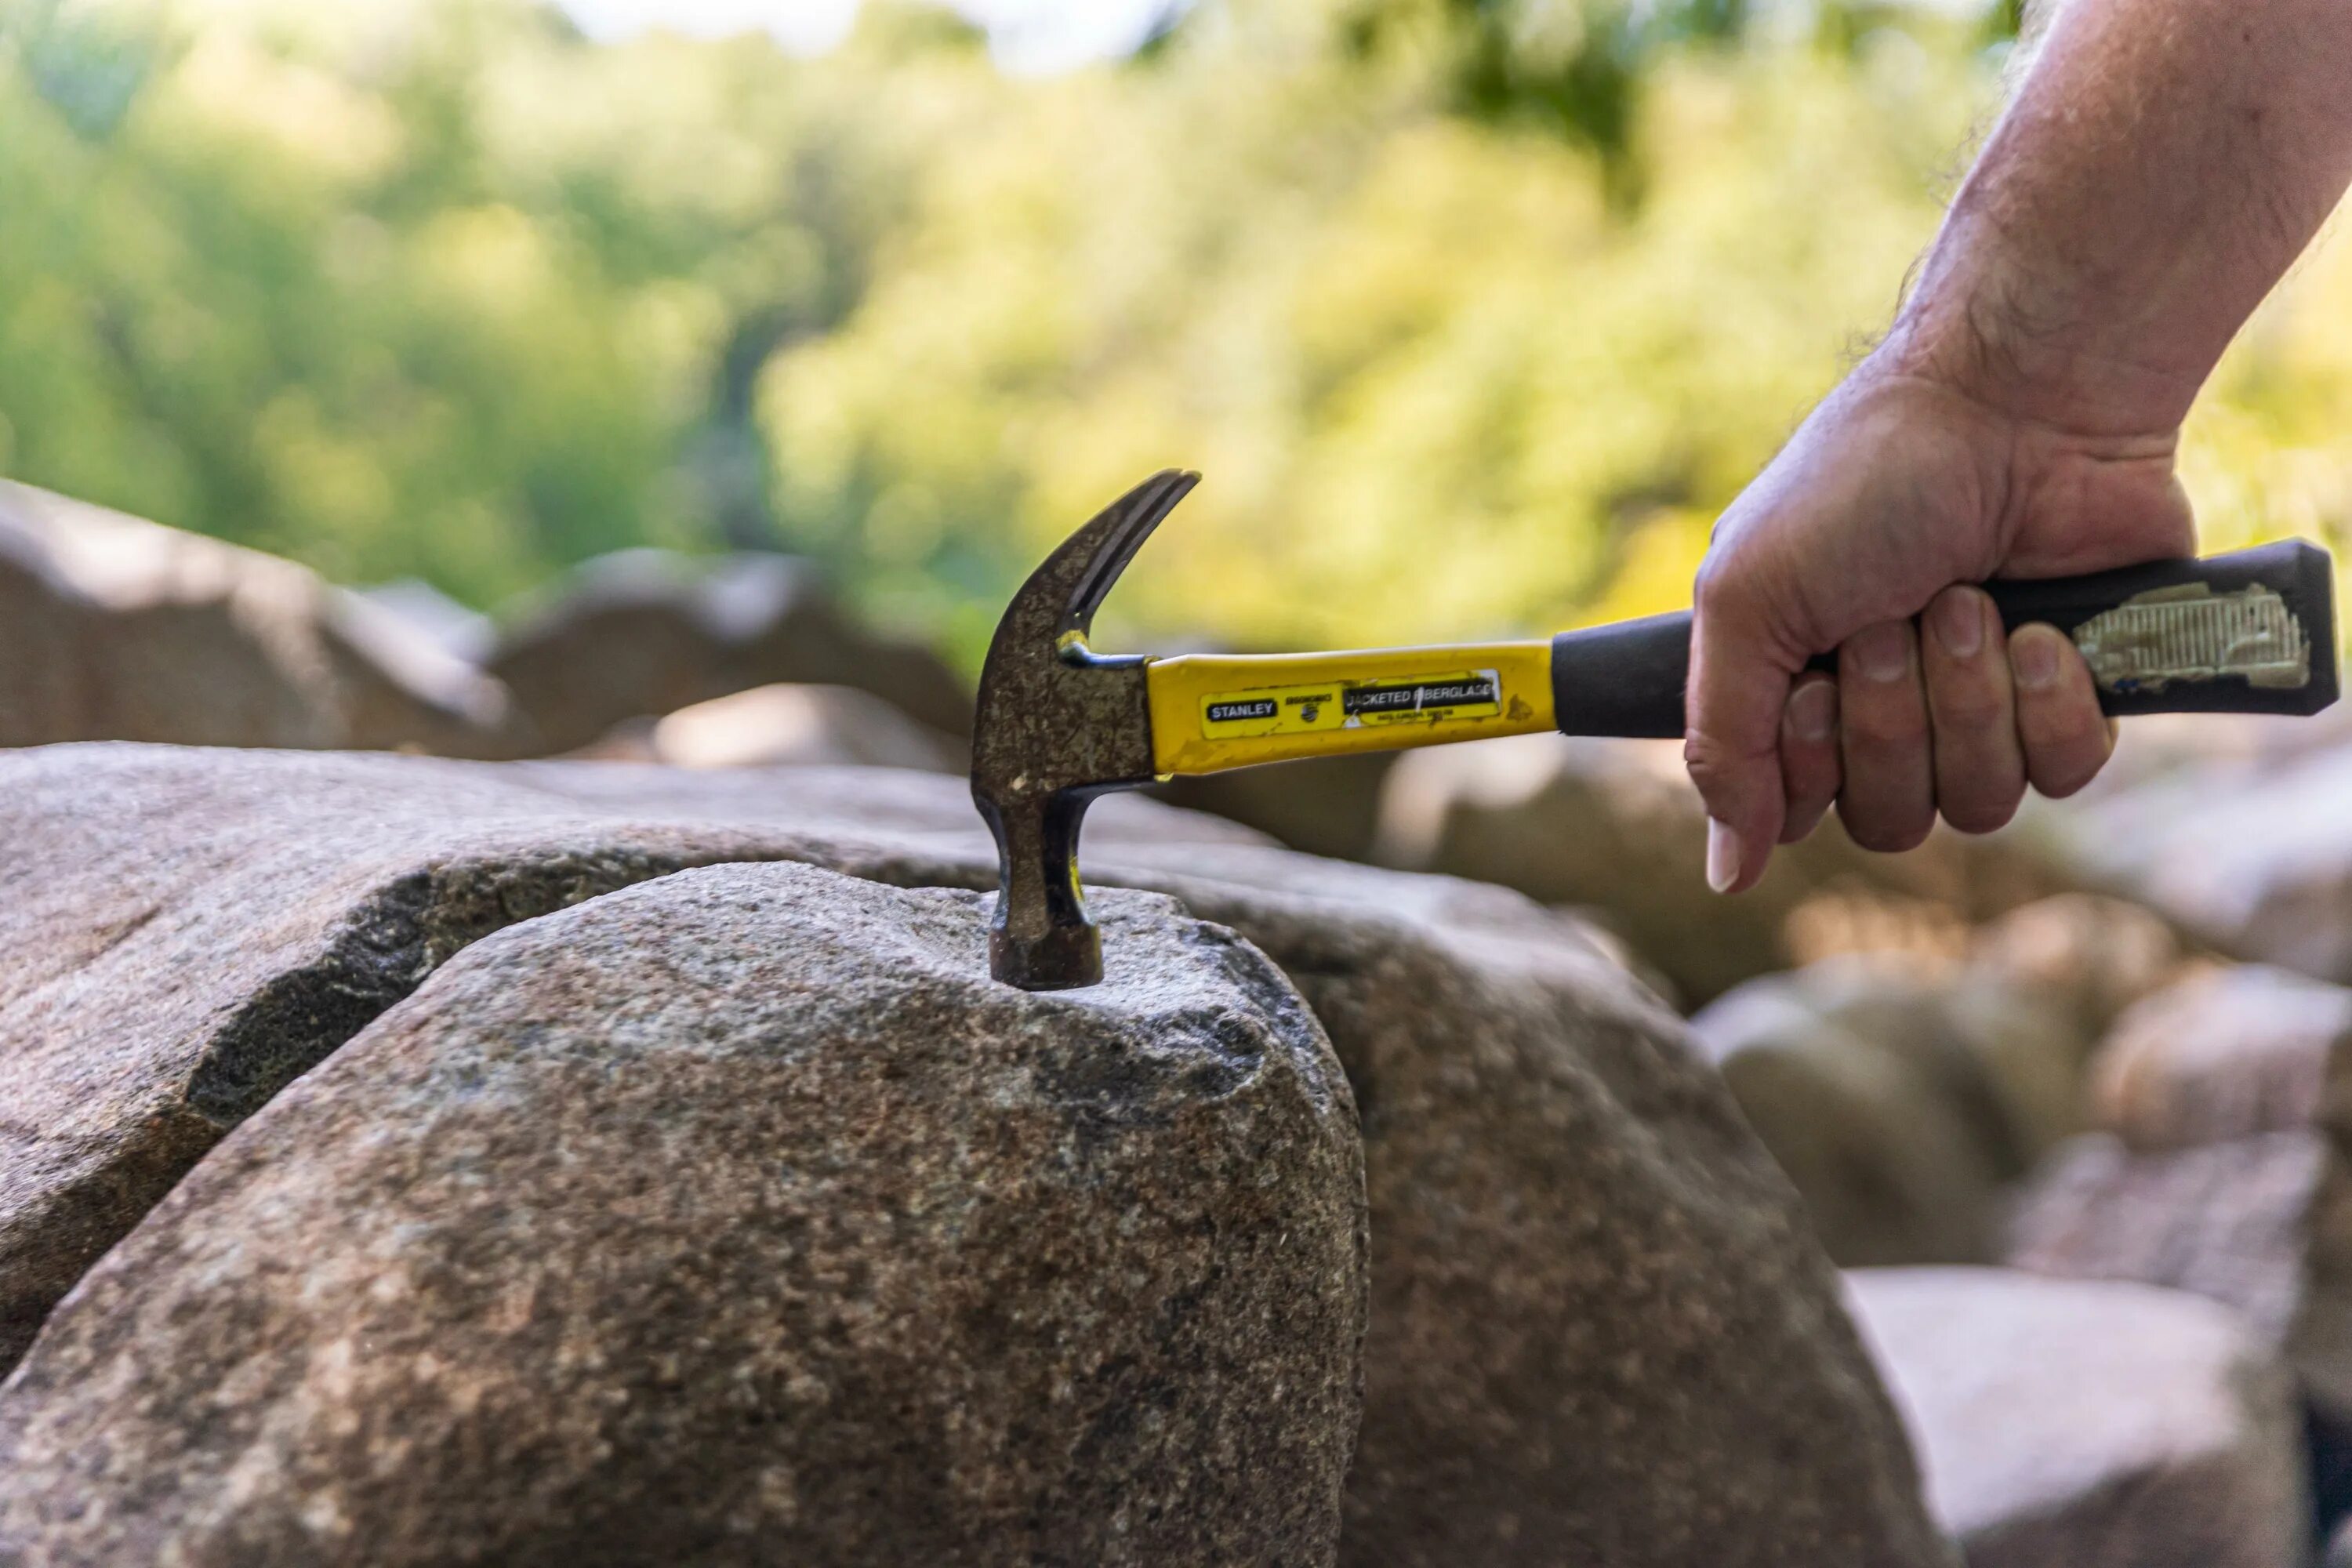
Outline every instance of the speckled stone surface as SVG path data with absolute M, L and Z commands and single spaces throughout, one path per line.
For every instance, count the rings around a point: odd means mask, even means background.
M 1859 1269 L 1849 1277 L 1853 1304 L 1914 1428 L 1937 1512 L 1963 1544 L 1969 1568 L 2293 1568 L 2306 1559 L 2301 1425 L 2288 1374 L 2273 1352 L 2229 1310 L 2194 1296 L 2137 1285 L 2053 1280 L 1993 1268 Z
M 1894 1568 L 1948 1560 L 1926 1516 L 1901 1427 L 1838 1302 L 1835 1278 L 1788 1186 L 1672 1015 L 1605 955 L 1581 925 L 1497 888 L 1312 859 L 1194 816 L 1115 796 L 1097 805 L 1087 829 L 1089 886 L 1157 889 L 1264 948 L 1316 1009 L 1359 1096 L 1371 1210 L 1372 1298 L 1360 1457 L 1349 1483 L 1343 1560 L 1362 1564 L 1864 1564 Z M 186 1085 L 250 996 L 370 946 L 355 912 L 412 876 L 436 890 L 429 908 L 487 911 L 463 936 L 545 910 L 526 890 L 603 845 L 655 876 L 659 858 L 804 859 L 898 886 L 992 887 L 994 856 L 961 780 L 901 772 L 812 769 L 696 774 L 642 767 L 76 748 L 0 759 L 0 834 L 48 842 L 16 910 L 0 901 L 0 951 L 37 952 L 44 979 L 22 985 L 0 970 L 0 1072 L 37 1087 L 68 1062 L 104 1114 L 61 1089 L 44 1103 L 74 1138 L 0 1127 L 0 1205 L 27 1215 L 55 1157 L 84 1160 L 125 1195 L 111 1216 L 152 1204 L 223 1127 L 186 1113 Z M 363 1023 L 290 1010 L 277 1083 L 332 1050 Z M 0 1287 L 89 1237 L 66 1225 L 22 1230 L 12 1265 L 0 1215 Z M 372 1005 L 380 1012 L 448 954 L 401 933 Z M 151 1117 L 190 1131 L 161 1161 Z M 68 1282 L 121 1228 L 51 1270 Z M 43 1045 L 69 1028 L 70 1052 Z
M 472 946 L 231 1135 L 64 1302 L 0 1401 L 0 1559 L 28 1563 L 1310 1563 L 1330 1560 L 1356 1425 L 1364 1309 L 1362 1175 L 1348 1089 L 1318 1026 L 1263 955 L 1150 894 L 1103 898 L 1114 950 L 1107 984 L 1078 994 L 1025 995 L 985 978 L 983 900 L 966 892 L 898 890 L 797 865 L 697 869 L 506 931 Z
M 15 1362 L 58 1297 L 228 1129 L 420 983 L 442 961 L 488 932 L 680 868 L 722 861 L 809 859 L 853 869 L 940 839 L 969 856 L 977 826 L 960 780 L 925 779 L 913 788 L 889 770 L 794 770 L 788 789 L 761 772 L 705 775 L 623 765 L 461 763 L 415 758 L 98 744 L 0 752 L 0 1372 Z M 1156 842 L 1255 837 L 1216 821 L 1124 800 L 1128 819 Z M 1104 842 L 1118 842 L 1120 811 L 1102 822 Z
M 1287 973 L 1329 1032 L 1359 1094 L 1372 1216 L 1372 1321 L 1366 1346 L 1366 1416 L 1349 1494 L 1340 1562 L 1360 1568 L 1459 1568 L 1459 1564 L 1885 1568 L 1950 1561 L 1923 1509 L 1906 1438 L 1836 1298 L 1835 1280 L 1793 1194 L 1673 1015 L 1558 918 L 1494 890 L 1421 878 L 1428 900 L 1339 902 L 1332 895 L 1355 869 L 1283 893 L 1170 879 L 1193 911 L 1243 931 Z

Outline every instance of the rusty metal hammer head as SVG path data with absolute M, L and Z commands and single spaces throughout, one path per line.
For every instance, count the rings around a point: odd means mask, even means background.
M 1198 479 L 1197 474 L 1167 469 L 1135 488 L 1076 531 L 1024 583 L 999 623 L 986 658 L 978 694 L 972 749 L 971 793 L 999 847 L 1000 888 L 989 939 L 992 973 L 999 980 L 1032 991 L 1095 984 L 1102 976 L 1100 937 L 1084 908 L 1076 861 L 1080 822 L 1088 802 L 1101 793 L 1150 783 L 1153 752 L 1143 658 L 1096 655 L 1085 645 L 1094 614 L 1133 554 Z

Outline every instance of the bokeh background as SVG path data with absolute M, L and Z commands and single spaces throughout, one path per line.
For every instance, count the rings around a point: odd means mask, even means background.
M 301 879 L 383 847 L 431 872 L 565 802 L 537 844 L 557 891 L 481 894 L 509 920 L 601 891 L 608 811 L 672 855 L 682 820 L 718 858 L 839 821 L 987 853 L 965 786 L 976 665 L 1014 584 L 1097 507 L 1167 464 L 1208 476 L 1112 595 L 1098 647 L 1271 649 L 1526 636 L 1683 605 L 1713 519 L 1884 326 L 2021 58 L 2011 5 L 1815 0 L 0 0 L 0 888 L 84 994 L 194 1009 L 188 987 L 264 973 L 222 933 L 328 916 Z M 1360 1495 L 1507 1498 L 1428 1509 L 1470 1563 L 1593 1507 L 1581 1445 L 1633 1379 L 1728 1421 L 1753 1405 L 1708 1368 L 1773 1355 L 1716 1313 L 1735 1294 L 1861 1363 L 1826 1300 L 1748 1288 L 1715 1237 L 1766 1236 L 1828 1285 L 1763 1168 L 1686 1074 L 1703 1058 L 1802 1202 L 1909 1426 L 1933 1511 L 1977 1568 L 2292 1568 L 2352 1552 L 2352 707 L 2312 720 L 2134 720 L 2100 782 L 1991 836 L 1869 856 L 1828 824 L 1738 900 L 1704 890 L 1705 819 L 1673 743 L 1529 737 L 1176 780 L 1166 796 L 1225 822 L 1106 801 L 1089 841 L 1318 934 L 1393 921 L 1416 944 L 1294 970 L 1341 1045 L 1378 1037 L 1367 1434 L 1405 1376 L 1461 1446 L 1359 1464 Z M 2345 551 L 2352 459 L 2352 250 L 2327 236 L 2249 327 L 2194 410 L 2182 461 L 2210 551 L 2298 533 Z M 196 1079 L 95 1003 L 69 1034 L 46 979 L 0 1006 L 0 1109 L 56 1147 L 132 1150 L 195 1124 L 89 1092 L 125 1050 L 166 1064 L 170 1107 Z M 1763 1427 L 1757 1479 L 1630 1444 L 1614 1459 L 1674 1496 L 1775 1497 L 1790 1464 Z M 1370 1511 L 1345 1561 L 1419 1547 Z M 1623 1171 L 1664 1171 L 1680 1196 L 1651 1211 Z M 1758 1230 L 1711 1228 L 1745 1191 Z
M 791 0 L 96 3 L 0 0 L 0 474 L 298 559 L 348 584 L 411 578 L 490 610 L 574 562 L 626 545 L 786 550 L 820 560 L 866 614 L 972 665 L 1009 588 L 1045 546 L 1145 471 L 1176 462 L 1209 479 L 1118 594 L 1106 633 L 1136 645 L 1265 647 L 1528 633 L 1682 603 L 1710 520 L 1886 320 L 2013 62 L 2011 9 L 1784 0 L 1201 0 L 1201 4 Z M 2352 260 L 2324 244 L 2239 344 L 2196 414 L 2185 464 L 2211 548 L 2286 532 L 2335 535 L 2352 452 Z

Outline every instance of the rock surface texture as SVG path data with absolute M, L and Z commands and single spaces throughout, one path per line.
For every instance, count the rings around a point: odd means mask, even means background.
M 465 756 L 508 754 L 512 717 L 505 689 L 382 606 L 328 584 L 298 563 L 0 480 L 0 746 L 105 739 L 252 746 L 378 749 L 411 747 Z
M 1343 1065 L 1360 1110 L 1372 1237 L 1363 1426 L 1345 1501 L 1340 1558 L 1349 1563 L 1905 1564 L 1943 1563 L 1898 1424 L 1838 1303 L 1835 1279 L 1789 1187 L 1672 1016 L 1570 921 L 1500 889 L 1304 858 L 1206 819 L 1111 799 L 1089 824 L 1089 885 L 1157 889 L 1262 948 L 1305 996 Z M 0 1069 L 37 1100 L 25 1121 L 0 1131 L 0 1278 L 26 1330 L 229 1128 L 494 929 L 709 860 L 795 859 L 905 887 L 992 887 L 995 858 L 960 779 L 896 770 L 706 772 L 583 763 L 480 764 L 118 748 L 63 748 L 0 761 L 0 837 L 43 847 L 11 868 L 19 884 L 0 905 L 0 939 L 26 958 L 0 997 Z
M 1848 1276 L 1850 1300 L 1915 1434 L 1937 1515 L 1960 1542 L 1970 1568 L 2293 1568 L 2306 1557 L 2300 1425 L 2288 1378 L 2271 1352 L 2222 1309 L 2189 1295 L 2126 1285 L 2054 1281 L 1992 1269 L 1859 1270 Z
M 0 1558 L 60 1564 L 843 1563 L 1298 1563 L 1330 1560 L 1357 1418 L 1364 1295 L 1361 1166 L 1347 1087 L 1319 1027 L 1260 953 L 1148 894 L 1105 898 L 1115 954 L 1106 984 L 1076 996 L 1030 996 L 988 981 L 979 895 L 896 889 L 790 864 L 698 869 L 508 930 L 468 949 L 243 1126 L 82 1282 L 0 1399 Z

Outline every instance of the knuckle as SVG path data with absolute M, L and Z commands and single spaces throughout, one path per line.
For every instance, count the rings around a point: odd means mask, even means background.
M 2089 756 L 2063 758 L 2036 768 L 2033 773 L 2034 788 L 2048 799 L 2063 799 L 2076 794 L 2093 781 L 2104 766 L 2106 759 L 2102 753 Z
M 1949 826 L 1962 834 L 1979 836 L 1995 832 L 2013 819 L 2019 802 L 2018 796 L 2005 798 L 1987 797 L 1948 800 L 1941 803 L 1941 815 Z
M 2011 706 L 1997 688 L 1973 681 L 1953 682 L 1930 691 L 1930 700 L 1937 728 L 1948 730 L 1989 731 L 2012 724 Z
M 1932 813 L 1921 819 L 1890 816 L 1874 812 L 1850 810 L 1842 801 L 1839 813 L 1848 837 L 1858 847 L 1873 853 L 1897 854 L 1915 848 L 1924 842 L 1932 826 Z
M 1925 745 L 1929 734 L 1929 719 L 1924 705 L 1910 700 L 1887 703 L 1849 703 L 1843 717 L 1843 728 L 1850 744 L 1864 750 L 1915 749 Z
M 1704 793 L 1715 786 L 1727 784 L 1738 775 L 1745 760 L 1731 746 L 1707 732 L 1694 730 L 1685 738 L 1682 757 L 1689 775 Z

